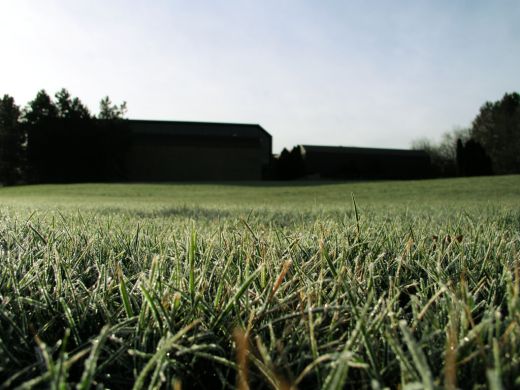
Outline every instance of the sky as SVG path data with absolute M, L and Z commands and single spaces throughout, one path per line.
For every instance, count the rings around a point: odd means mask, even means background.
M 63 87 L 79 98 L 96 114 L 101 98 L 107 95 L 116 103 L 127 101 L 129 119 L 143 119 L 257 123 L 272 134 L 274 152 L 300 144 L 409 148 L 414 140 L 425 138 L 439 140 L 442 133 L 469 126 L 483 102 L 499 100 L 506 92 L 520 91 L 520 1 L 448 0 L 371 1 L 297 0 L 207 0 L 102 0 L 0 0 L 0 94 L 10 94 L 21 107 L 36 96 L 37 90 L 44 89 L 51 95 Z

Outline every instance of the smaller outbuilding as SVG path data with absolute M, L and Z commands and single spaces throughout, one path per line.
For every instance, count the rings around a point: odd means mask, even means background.
M 429 156 L 425 151 L 417 150 L 390 149 L 334 146 L 297 145 L 291 152 L 285 153 L 285 158 L 283 154 L 278 164 L 282 172 L 290 170 L 293 178 L 341 180 L 386 179 L 418 179 L 428 177 L 431 171 L 431 165 Z M 290 176 L 288 171 L 285 176 Z

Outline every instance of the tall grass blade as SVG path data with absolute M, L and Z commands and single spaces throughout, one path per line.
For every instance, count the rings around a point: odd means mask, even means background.
M 85 390 L 90 389 L 94 378 L 98 361 L 104 344 L 108 336 L 110 331 L 110 327 L 106 324 L 102 329 L 98 336 L 92 341 L 92 345 L 91 350 L 89 356 L 85 362 L 83 373 L 81 377 L 80 383 L 75 387 L 79 390 Z
M 405 321 L 401 320 L 399 323 L 399 326 L 404 337 L 404 340 L 412 356 L 415 365 L 421 377 L 423 386 L 427 390 L 434 390 L 433 376 L 429 366 L 425 355 L 421 348 L 418 346 Z

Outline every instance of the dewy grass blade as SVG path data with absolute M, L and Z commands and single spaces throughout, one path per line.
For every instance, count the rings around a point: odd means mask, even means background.
M 218 284 L 217 290 L 213 303 L 214 308 L 218 308 L 219 304 L 220 306 L 220 301 L 223 289 L 226 284 L 226 276 L 228 272 L 229 267 L 233 259 L 233 254 L 230 254 L 223 269 L 221 278 Z
M 145 287 L 145 286 L 141 284 L 141 289 L 144 297 L 151 311 L 154 318 L 159 326 L 160 329 L 164 328 L 163 327 L 163 323 L 156 305 L 149 292 Z
M 192 304 L 195 304 L 196 291 L 195 290 L 195 268 L 196 246 L 196 242 L 197 238 L 195 229 L 193 229 L 191 235 L 189 243 L 188 255 L 189 267 L 189 288 L 191 300 Z
M 360 222 L 358 210 L 354 194 L 352 191 L 351 196 L 355 214 L 356 226 L 356 230 L 358 239 L 360 239 Z
M 320 261 L 321 259 L 322 263 L 324 258 L 334 278 L 337 277 L 337 272 L 334 264 L 329 255 L 327 248 L 325 248 L 324 240 L 320 240 L 319 248 L 320 252 Z
M 78 390 L 86 390 L 90 388 L 93 381 L 97 365 L 101 352 L 103 346 L 108 336 L 110 331 L 110 327 L 106 324 L 102 329 L 98 336 L 92 341 L 92 345 L 90 354 L 85 363 L 83 373 L 80 382 L 77 387 Z
M 81 339 L 79 334 L 77 330 L 79 328 L 78 327 L 73 316 L 72 311 L 69 306 L 62 297 L 61 299 L 60 297 L 60 303 L 63 309 L 66 318 L 69 325 L 69 330 L 70 328 L 72 332 L 76 343 L 79 345 L 81 344 Z
M 501 380 L 502 372 L 502 368 L 500 358 L 500 349 L 498 341 L 496 338 L 493 338 L 492 345 L 494 366 L 492 369 L 488 369 L 486 372 L 489 387 L 493 390 L 501 390 L 504 388 Z
M 134 314 L 131 303 L 126 285 L 125 278 L 121 268 L 119 264 L 117 264 L 117 273 L 119 280 L 119 289 L 121 297 L 125 310 L 126 313 L 129 318 L 134 316 Z
M 213 328 L 217 327 L 220 323 L 222 321 L 238 302 L 240 298 L 244 293 L 249 286 L 259 274 L 262 266 L 260 266 L 244 281 L 235 294 L 229 301 L 221 313 L 214 321 L 211 325 L 212 329 Z
M 156 353 L 151 357 L 142 370 L 139 374 L 134 384 L 133 389 L 138 390 L 143 388 L 146 378 L 149 372 L 153 369 L 155 365 L 163 359 L 174 344 L 192 329 L 199 324 L 200 320 L 197 320 L 188 325 L 172 336 L 163 340 L 162 344 L 158 348 Z
M 333 390 L 343 388 L 348 376 L 348 374 L 350 367 L 350 362 L 354 359 L 353 347 L 360 336 L 363 325 L 364 326 L 363 322 L 369 309 L 368 301 L 364 306 L 360 314 L 357 316 L 358 320 L 354 329 L 343 349 L 339 354 L 336 360 L 332 363 L 332 367 L 323 385 L 323 389 L 328 390 Z
M 412 356 L 412 358 L 417 369 L 421 376 L 422 381 L 423 385 L 426 390 L 434 390 L 433 376 L 426 358 L 422 349 L 418 346 L 405 321 L 401 320 L 399 323 L 399 326 L 404 337 L 404 340 Z

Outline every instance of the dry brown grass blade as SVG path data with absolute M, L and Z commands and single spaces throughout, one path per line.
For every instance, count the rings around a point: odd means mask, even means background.
M 446 390 L 455 390 L 457 387 L 457 340 L 458 336 L 457 333 L 457 329 L 456 316 L 452 314 L 452 316 L 448 331 L 445 356 L 445 362 L 444 383 Z
M 426 304 L 418 315 L 412 327 L 412 330 L 415 330 L 419 322 L 421 321 L 428 311 L 428 310 L 435 302 L 441 295 L 447 291 L 447 287 L 446 286 L 442 286 L 430 299 Z
M 288 259 L 284 263 L 281 271 L 272 289 L 269 298 L 270 301 L 273 298 L 283 281 L 285 276 L 287 273 L 292 264 L 292 260 Z
M 236 328 L 233 333 L 234 338 L 236 347 L 236 359 L 238 371 L 237 376 L 236 388 L 239 390 L 249 390 L 248 377 L 248 355 L 249 351 L 248 338 L 246 333 L 240 328 Z

